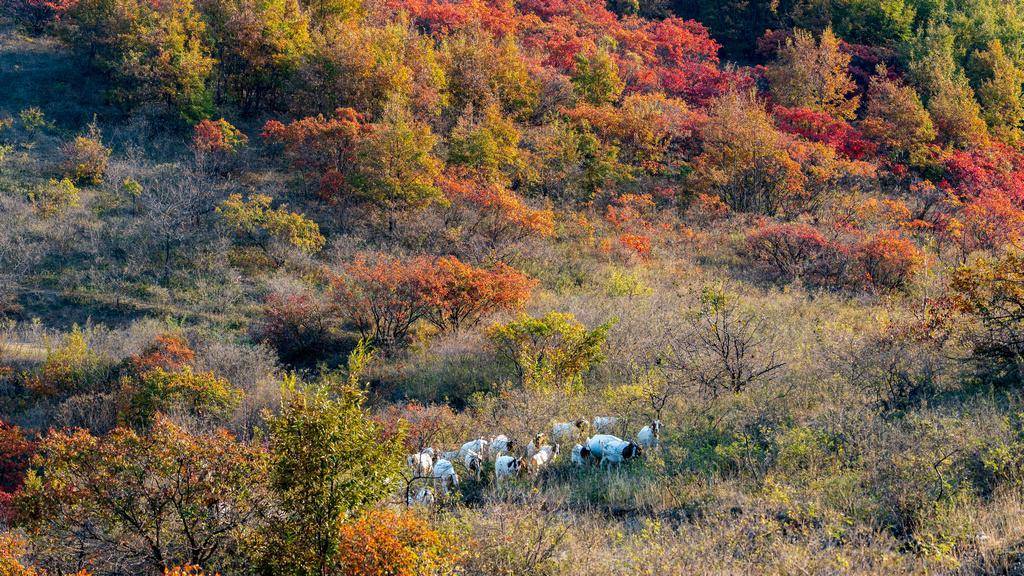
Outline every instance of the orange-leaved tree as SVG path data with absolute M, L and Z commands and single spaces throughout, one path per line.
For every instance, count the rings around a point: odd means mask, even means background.
M 318 181 L 320 194 L 328 199 L 335 199 L 346 190 L 344 170 L 355 161 L 357 143 L 369 133 L 370 127 L 363 116 L 351 108 L 338 108 L 331 117 L 320 115 L 300 119 L 287 124 L 274 120 L 268 121 L 264 126 L 262 137 L 270 142 L 283 145 L 284 155 L 295 169 L 305 173 L 311 178 Z
M 413 324 L 424 319 L 442 330 L 455 330 L 474 326 L 486 316 L 500 310 L 519 310 L 528 300 L 536 281 L 500 262 L 490 269 L 474 267 L 451 256 L 438 258 L 427 256 L 404 258 L 381 256 L 374 258 L 361 256 L 346 268 L 345 274 L 336 280 L 336 293 L 339 304 L 363 333 L 377 344 L 390 348 L 404 343 Z
M 554 214 L 550 208 L 532 208 L 517 194 L 501 184 L 459 177 L 456 173 L 443 181 L 444 192 L 451 205 L 446 214 L 446 223 L 450 229 L 456 231 L 461 242 L 458 253 L 482 261 L 508 261 L 513 258 L 518 244 L 532 237 L 551 237 L 554 232 Z
M 397 512 L 385 510 L 371 510 L 340 527 L 340 542 L 337 573 L 347 576 L 439 576 L 453 574 L 460 555 L 457 543 L 453 537 L 437 531 L 423 518 L 412 512 Z
M 51 431 L 41 442 L 32 466 L 40 473 L 31 472 L 15 502 L 26 526 L 34 532 L 35 554 L 49 566 L 66 571 L 74 570 L 77 557 L 65 554 L 69 546 L 91 559 L 96 572 L 122 571 L 139 574 L 186 564 L 213 566 L 225 561 L 232 551 L 247 544 L 253 526 L 263 514 L 267 498 L 259 479 L 266 475 L 267 456 L 261 447 L 241 443 L 225 431 L 194 435 L 159 414 L 146 434 L 119 427 L 105 436 L 94 436 L 85 430 Z
M 804 199 L 806 180 L 799 163 L 790 156 L 786 139 L 775 127 L 772 118 L 753 94 L 729 93 L 715 102 L 710 109 L 710 116 L 702 131 L 703 146 L 701 154 L 696 158 L 691 180 L 697 191 L 717 195 L 734 211 L 773 215 L 797 210 Z

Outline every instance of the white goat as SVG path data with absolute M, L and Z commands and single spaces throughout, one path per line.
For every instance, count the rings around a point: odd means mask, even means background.
M 497 458 L 495 462 L 495 475 L 496 485 L 501 486 L 510 478 L 517 477 L 525 470 L 525 461 L 521 458 L 516 458 L 508 455 L 504 455 Z
M 433 462 L 434 450 L 431 448 L 427 448 L 418 453 L 407 456 L 407 464 L 415 476 L 429 477 L 433 468 Z
M 602 457 L 606 445 L 615 444 L 623 442 L 622 439 L 616 436 L 608 434 L 597 434 L 587 439 L 583 446 L 589 450 L 592 458 L 599 459 Z
M 589 459 L 591 454 L 589 449 L 580 444 L 577 443 L 573 448 L 571 456 L 571 461 L 574 466 L 582 466 L 586 464 Z
M 526 448 L 526 454 L 527 458 L 532 458 L 537 452 L 544 444 L 546 439 L 546 435 L 542 432 L 536 435 L 529 443 Z
M 500 456 L 515 450 L 515 441 L 502 434 L 494 437 L 491 439 L 489 447 L 490 457 L 495 459 Z
M 530 459 L 528 463 L 531 472 L 535 477 L 543 469 L 556 459 L 559 452 L 559 445 L 554 445 L 546 444 L 539 449 Z
M 660 442 L 661 424 L 660 420 L 657 419 L 652 422 L 652 424 L 644 427 L 639 431 L 636 438 L 636 442 L 644 449 L 650 449 L 657 446 Z
M 614 465 L 619 466 L 623 462 L 636 458 L 642 455 L 642 448 L 634 442 L 629 442 L 621 441 L 607 443 L 603 445 L 600 466 L 603 467 L 607 462 L 609 469 Z
M 460 448 L 458 452 L 458 458 L 464 460 L 469 452 L 473 452 L 480 455 L 484 458 L 486 458 L 488 454 L 488 441 L 482 437 L 465 443 Z
M 618 424 L 620 420 L 618 417 L 612 416 L 600 416 L 594 418 L 592 423 L 594 431 L 598 433 L 605 433 L 613 431 Z
M 470 451 L 466 453 L 463 459 L 463 464 L 468 471 L 474 475 L 475 479 L 480 482 L 483 469 L 483 459 L 481 455 L 475 452 Z
M 408 500 L 407 504 L 411 506 L 415 505 L 430 506 L 434 504 L 435 498 L 433 490 L 427 486 L 421 486 L 414 494 L 410 494 Z
M 564 443 L 577 442 L 583 439 L 589 426 L 589 421 L 581 419 L 573 422 L 564 422 L 553 424 L 551 439 L 557 443 Z
M 433 476 L 439 492 L 442 496 L 448 496 L 450 487 L 458 488 L 459 484 L 459 479 L 457 474 L 451 461 L 442 458 L 435 463 L 433 469 Z

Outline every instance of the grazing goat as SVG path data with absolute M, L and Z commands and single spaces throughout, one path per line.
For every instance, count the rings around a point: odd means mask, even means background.
M 583 446 L 590 451 L 591 457 L 600 460 L 603 455 L 605 446 L 607 445 L 620 443 L 624 441 L 616 436 L 608 434 L 597 434 L 587 439 Z
M 546 439 L 546 435 L 542 432 L 536 435 L 526 447 L 526 454 L 527 458 L 532 458 L 537 452 L 544 444 Z
M 495 475 L 496 485 L 500 486 L 506 482 L 509 478 L 518 477 L 525 469 L 525 461 L 521 458 L 516 458 L 508 455 L 504 455 L 497 458 L 495 462 Z
M 559 445 L 554 445 L 546 444 L 539 449 L 530 459 L 528 463 L 531 472 L 535 477 L 545 467 L 555 460 L 559 452 Z
M 442 496 L 448 496 L 450 487 L 458 488 L 459 484 L 459 479 L 457 474 L 451 461 L 442 458 L 435 463 L 433 469 L 433 476 L 439 492 Z
M 464 460 L 469 452 L 473 452 L 487 459 L 488 451 L 488 441 L 482 437 L 465 443 L 459 448 L 458 457 L 460 460 Z
M 608 443 L 603 446 L 600 464 L 601 468 L 607 463 L 610 470 L 612 465 L 619 466 L 623 462 L 636 458 L 642 455 L 642 448 L 634 442 L 629 442 L 621 441 Z
M 652 422 L 652 424 L 644 427 L 638 432 L 636 441 L 643 449 L 649 449 L 657 446 L 660 440 L 661 424 L 660 420 L 657 419 Z
M 452 450 L 450 451 L 445 451 L 441 453 L 441 458 L 452 461 L 458 460 L 459 456 L 459 450 Z
M 433 468 L 433 460 L 434 450 L 431 448 L 427 448 L 418 453 L 407 456 L 407 464 L 415 476 L 429 477 Z
M 480 482 L 483 469 L 483 459 L 480 454 L 470 451 L 465 456 L 463 459 L 463 464 L 468 471 L 473 474 L 475 479 Z
M 491 458 L 497 459 L 496 458 L 507 453 L 512 453 L 515 449 L 515 441 L 504 435 L 499 435 L 491 438 L 489 450 Z
M 618 417 L 612 416 L 600 416 L 594 418 L 592 424 L 595 432 L 600 433 L 605 433 L 613 431 L 618 424 L 620 420 Z
M 564 443 L 577 442 L 585 438 L 586 432 L 590 422 L 586 420 L 581 419 L 574 422 L 564 422 L 553 424 L 551 439 L 557 443 Z
M 587 463 L 591 455 L 590 449 L 580 444 L 576 444 L 573 448 L 571 456 L 571 461 L 574 466 L 582 466 Z

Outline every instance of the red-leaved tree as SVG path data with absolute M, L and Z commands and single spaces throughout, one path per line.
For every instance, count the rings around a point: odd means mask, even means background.
M 338 108 L 330 118 L 320 115 L 300 119 L 287 124 L 272 119 L 265 124 L 262 137 L 270 142 L 283 145 L 284 154 L 294 168 L 306 173 L 309 177 L 319 182 L 319 193 L 327 199 L 336 199 L 347 187 L 344 170 L 355 161 L 357 143 L 370 132 L 371 128 L 365 121 L 363 116 L 351 108 Z
M 45 29 L 51 24 L 60 21 L 63 16 L 77 4 L 78 0 L 11 0 L 6 7 L 6 11 L 17 21 L 34 33 L 39 33 Z
M 751 258 L 775 281 L 788 282 L 798 279 L 814 284 L 841 284 L 845 260 L 843 247 L 825 237 L 817 228 L 804 223 L 784 223 L 757 227 L 748 233 L 746 239 L 746 247 Z
M 403 258 L 380 256 L 373 259 L 361 256 L 346 268 L 344 275 L 336 281 L 335 299 L 364 335 L 386 348 L 392 348 L 405 342 L 411 328 L 417 321 L 424 320 L 445 331 L 471 327 L 488 315 L 501 310 L 515 310 L 521 308 L 527 301 L 536 281 L 500 262 L 491 269 L 473 267 L 451 256 L 437 258 L 426 256 Z
M 21 489 L 30 460 L 35 451 L 36 444 L 27 438 L 19 427 L 0 421 L 0 521 L 9 520 L 12 513 L 11 502 L 14 494 Z

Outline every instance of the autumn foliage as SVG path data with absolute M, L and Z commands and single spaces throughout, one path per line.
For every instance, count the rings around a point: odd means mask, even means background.
M 746 237 L 747 248 L 751 257 L 776 281 L 789 282 L 799 278 L 812 284 L 824 285 L 842 282 L 844 257 L 843 249 L 813 226 L 797 223 L 773 224 L 753 229 Z
M 35 451 L 36 443 L 28 439 L 21 428 L 4 422 L 0 419 L 0 521 L 9 520 L 13 512 L 11 505 L 14 494 L 22 488 L 31 458 Z
M 488 315 L 501 310 L 516 310 L 524 305 L 537 282 L 501 262 L 489 269 L 470 266 L 451 256 L 438 258 L 421 256 L 405 259 L 378 257 L 373 259 L 363 256 L 348 266 L 344 274 L 336 283 L 336 300 L 362 332 L 384 346 L 393 346 L 405 340 L 413 324 L 420 320 L 425 320 L 441 330 L 456 330 L 473 326 Z
M 350 108 L 338 108 L 331 117 L 318 116 L 305 118 L 286 124 L 275 120 L 267 121 L 261 136 L 269 142 L 282 144 L 285 156 L 295 168 L 308 173 L 314 180 L 318 179 L 321 196 L 334 198 L 344 190 L 342 169 L 354 161 L 356 143 L 370 131 L 363 116 Z
M 195 352 L 183 336 L 171 333 L 157 335 L 141 352 L 130 359 L 133 370 L 138 373 L 144 373 L 157 368 L 169 371 L 178 370 L 190 364 L 195 356 Z
M 451 537 L 438 532 L 424 519 L 410 512 L 400 513 L 384 510 L 371 510 L 354 520 L 340 526 L 340 543 L 337 569 L 330 572 L 350 576 L 416 576 L 424 574 L 445 574 L 457 563 L 459 554 L 454 541 Z
M 498 183 L 483 182 L 473 179 L 451 177 L 444 182 L 444 192 L 451 205 L 446 217 L 451 226 L 457 230 L 464 244 L 463 251 L 468 255 L 484 261 L 510 261 L 518 245 L 527 239 L 552 237 L 554 230 L 554 212 L 549 208 L 533 208 L 514 192 Z
M 224 155 L 234 153 L 248 143 L 248 137 L 224 119 L 222 118 L 216 121 L 205 119 L 194 126 L 192 146 L 198 152 L 220 154 Z
M 37 33 L 43 31 L 46 27 L 58 22 L 77 4 L 77 0 L 15 0 L 10 3 L 9 9 L 15 20 L 21 23 L 31 31 Z
M 886 289 L 900 288 L 906 285 L 923 263 L 923 253 L 910 240 L 893 231 L 885 231 L 868 238 L 857 248 L 857 260 L 864 274 L 864 279 L 870 286 Z
M 224 431 L 193 435 L 163 416 L 157 416 L 146 435 L 122 427 L 100 438 L 84 430 L 52 431 L 42 441 L 33 465 L 45 471 L 18 496 L 19 506 L 38 543 L 52 545 L 71 545 L 94 550 L 111 534 L 119 534 L 123 561 L 133 565 L 128 571 L 207 563 L 220 547 L 237 545 L 244 532 L 239 529 L 252 520 L 264 504 L 259 485 L 253 483 L 254 476 L 266 473 L 266 459 L 260 448 L 243 444 Z

